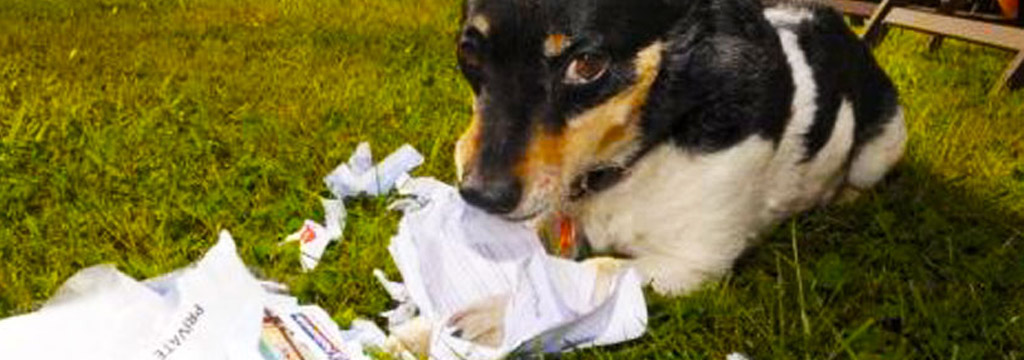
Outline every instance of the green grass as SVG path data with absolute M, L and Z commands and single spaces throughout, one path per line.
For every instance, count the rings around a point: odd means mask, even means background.
M 331 247 L 316 272 L 301 274 L 296 248 L 275 245 L 304 219 L 322 216 L 318 196 L 326 193 L 321 179 L 362 141 L 370 141 L 379 155 L 410 142 L 427 156 L 426 165 L 415 173 L 453 180 L 451 154 L 455 138 L 468 119 L 469 89 L 459 80 L 451 50 L 458 15 L 456 2 L 437 0 L 0 0 L 0 317 L 35 310 L 67 277 L 84 267 L 109 261 L 136 278 L 155 276 L 195 261 L 215 241 L 218 229 L 230 229 L 239 243 L 242 256 L 258 275 L 288 283 L 300 298 L 322 305 L 343 324 L 358 316 L 371 316 L 390 307 L 386 295 L 373 280 L 369 270 L 380 266 L 395 274 L 385 249 L 399 215 L 386 211 L 387 198 L 353 201 L 344 243 Z M 889 182 L 851 204 L 815 211 L 782 225 L 740 263 L 733 276 L 685 299 L 650 298 L 650 333 L 636 342 L 570 354 L 568 358 L 719 358 L 738 350 L 760 358 L 905 358 L 1012 359 L 1024 356 L 1024 115 L 1024 92 L 989 97 L 985 94 L 1010 58 L 1006 53 L 951 41 L 936 53 L 928 53 L 926 36 L 895 31 L 876 53 L 903 93 L 911 135 L 908 155 Z

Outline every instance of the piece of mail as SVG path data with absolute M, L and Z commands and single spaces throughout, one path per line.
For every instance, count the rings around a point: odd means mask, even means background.
M 227 232 L 222 232 L 218 242 L 195 264 L 150 280 L 139 282 L 116 270 L 112 265 L 101 265 L 83 269 L 67 280 L 41 310 L 0 321 L 0 351 L 4 359 L 77 360 L 137 359 L 144 360 L 282 360 L 299 358 L 309 360 L 367 360 L 362 343 L 382 348 L 384 334 L 371 323 L 361 322 L 358 327 L 343 333 L 324 310 L 314 305 L 300 305 L 296 299 L 279 293 L 288 291 L 283 285 L 256 280 L 237 256 L 235 242 Z
M 53 360 L 73 358 L 78 360 L 137 359 L 168 360 L 225 359 L 251 360 L 259 358 L 258 345 L 265 292 L 237 256 L 234 243 L 228 232 L 222 232 L 218 243 L 198 262 L 192 266 L 145 282 L 139 282 L 118 271 L 113 266 L 102 265 L 84 269 L 65 282 L 56 295 L 39 311 L 0 321 L 0 346 L 4 358 Z

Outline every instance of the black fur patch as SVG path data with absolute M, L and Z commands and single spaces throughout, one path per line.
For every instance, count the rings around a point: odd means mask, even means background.
M 777 142 L 783 134 L 789 114 L 793 90 L 792 79 L 777 34 L 765 18 L 758 2 L 741 0 L 695 0 L 689 15 L 680 20 L 666 37 L 670 42 L 643 116 L 644 140 L 647 149 L 668 140 L 691 151 L 712 152 L 726 148 L 752 136 L 760 136 Z
M 878 66 L 869 50 L 848 27 L 842 17 L 832 9 L 819 6 L 808 5 L 808 10 L 813 12 L 813 19 L 789 28 L 798 36 L 801 49 L 805 52 L 808 64 L 812 70 L 817 89 L 817 109 L 813 123 L 805 137 L 807 151 L 805 161 L 813 159 L 829 140 L 832 134 L 841 104 L 844 99 L 853 102 L 855 121 L 854 149 L 858 149 L 881 131 L 881 126 L 891 119 L 897 108 L 898 101 L 896 92 L 889 78 Z

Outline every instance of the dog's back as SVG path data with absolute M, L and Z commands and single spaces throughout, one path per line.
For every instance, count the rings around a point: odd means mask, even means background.
M 769 202 L 770 209 L 784 215 L 832 200 L 836 191 L 846 185 L 855 189 L 866 189 L 876 184 L 902 155 L 905 132 L 897 92 L 889 78 L 878 65 L 867 46 L 851 31 L 837 12 L 821 5 L 784 3 L 767 9 L 764 15 L 777 30 L 795 83 L 793 110 L 778 156 L 780 176 Z

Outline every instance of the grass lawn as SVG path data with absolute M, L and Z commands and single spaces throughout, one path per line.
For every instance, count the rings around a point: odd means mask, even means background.
M 468 119 L 470 89 L 459 79 L 452 52 L 459 2 L 447 0 L 0 0 L 0 317 L 35 310 L 67 277 L 84 267 L 109 261 L 136 278 L 152 277 L 193 262 L 215 242 L 218 229 L 229 229 L 237 238 L 243 258 L 258 275 L 287 283 L 301 299 L 322 305 L 342 324 L 389 309 L 388 298 L 369 273 L 377 266 L 396 272 L 385 249 L 399 216 L 386 210 L 387 198 L 352 202 L 344 243 L 329 248 L 319 269 L 302 275 L 296 248 L 275 245 L 305 219 L 322 216 L 318 196 L 327 194 L 321 179 L 362 141 L 371 141 L 379 156 L 409 142 L 423 152 L 428 162 L 415 173 L 453 181 L 452 151 L 455 138 Z M 937 52 L 928 53 L 926 36 L 895 31 L 876 53 L 903 93 L 911 136 L 907 157 L 887 183 L 853 203 L 815 211 L 779 226 L 761 246 L 741 261 L 733 276 L 683 300 L 650 297 L 650 334 L 632 343 L 569 354 L 573 359 L 720 358 L 737 350 L 761 358 L 896 358 L 1016 359 L 1024 355 L 1024 92 L 987 97 L 986 92 L 1009 60 L 1009 54 L 951 41 Z

